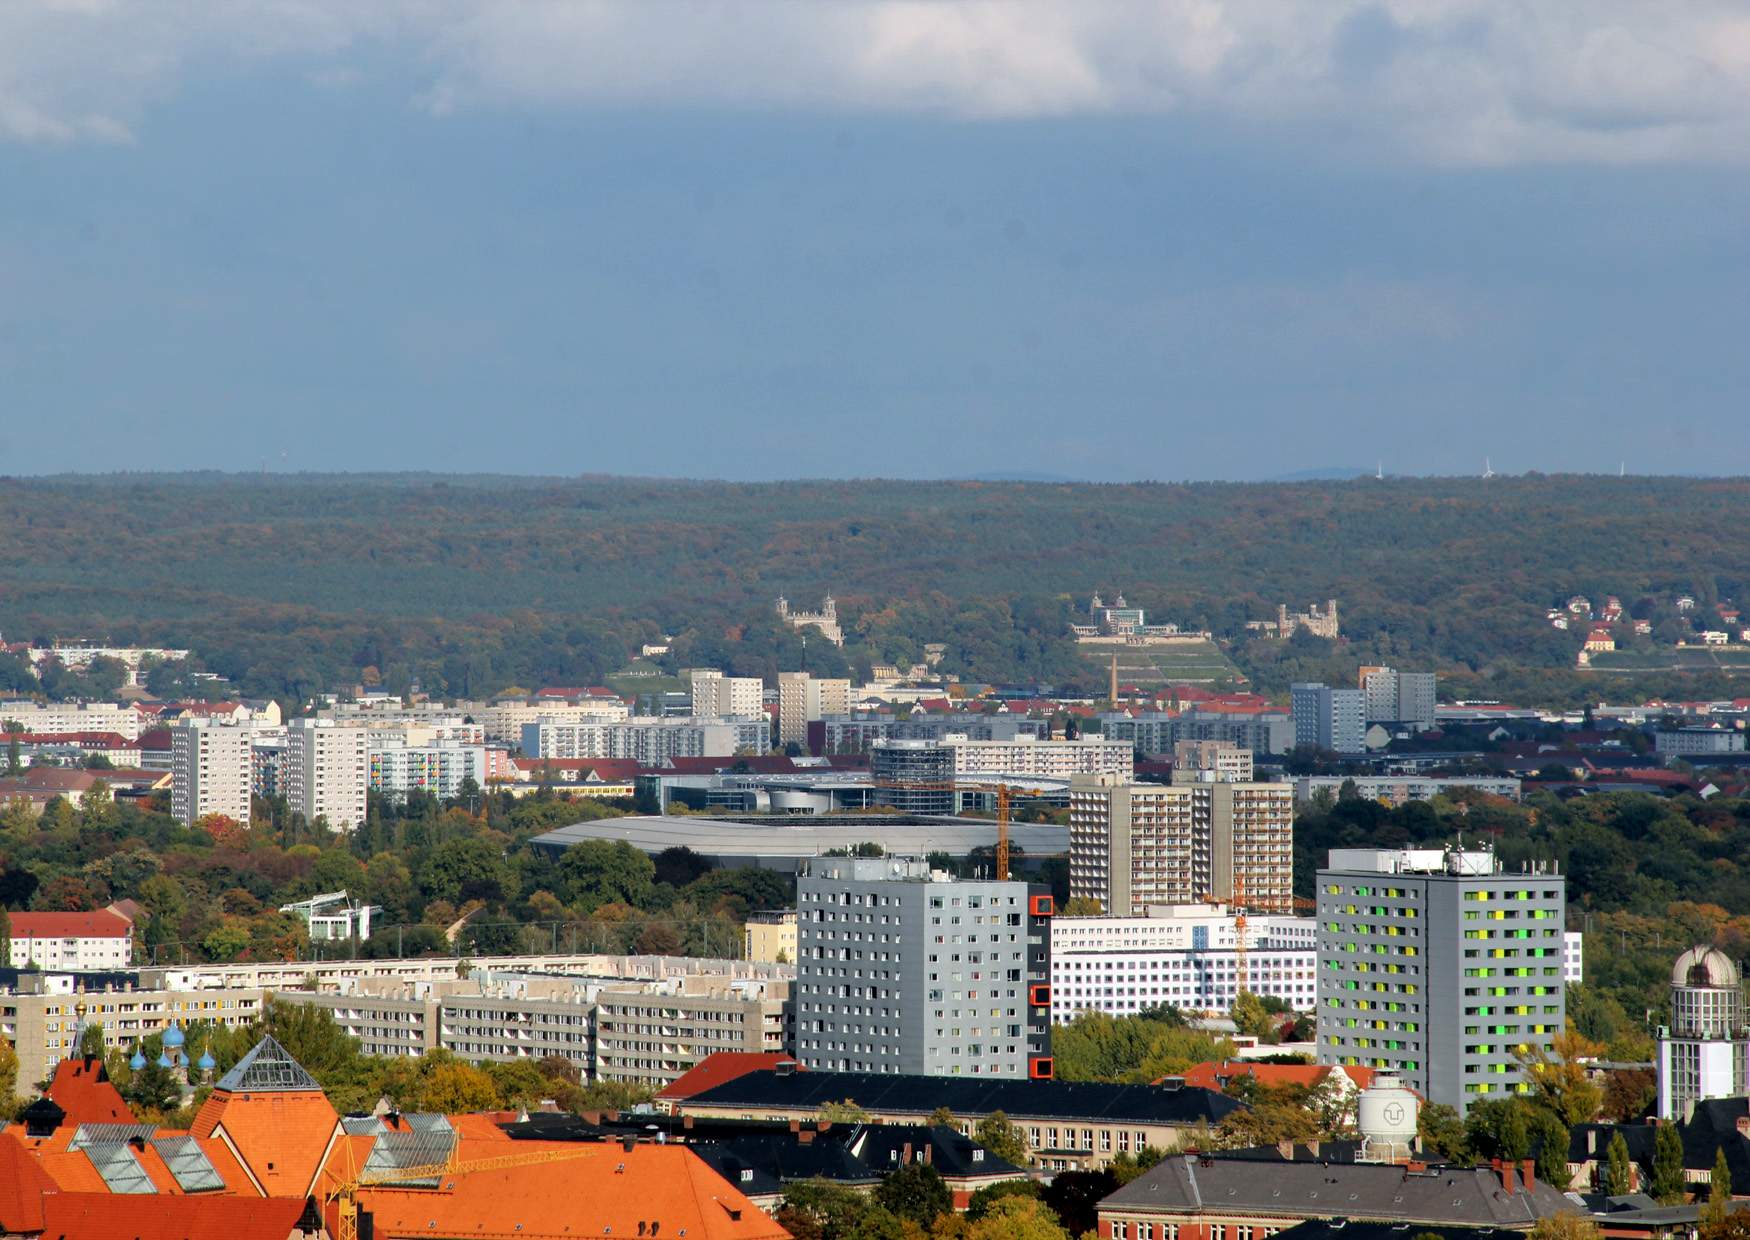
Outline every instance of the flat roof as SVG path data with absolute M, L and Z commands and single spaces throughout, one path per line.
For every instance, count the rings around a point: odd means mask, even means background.
M 952 817 L 931 818 L 843 815 L 772 818 L 768 820 L 669 815 L 646 815 L 588 820 L 564 826 L 535 837 L 534 845 L 556 851 L 587 840 L 624 840 L 648 854 L 683 846 L 710 857 L 735 859 L 776 869 L 780 863 L 821 856 L 830 850 L 872 841 L 890 855 L 922 857 L 935 850 L 961 855 L 980 847 L 995 847 L 997 832 L 995 821 Z M 1011 824 L 1010 841 L 1028 857 L 1062 856 L 1068 852 L 1069 828 L 1052 824 Z

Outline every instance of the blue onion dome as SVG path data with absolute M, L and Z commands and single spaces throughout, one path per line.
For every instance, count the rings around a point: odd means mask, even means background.
M 158 1066 L 168 1069 L 172 1067 L 172 1063 L 167 1054 L 161 1052 L 156 1062 Z
M 129 1068 L 135 1071 L 139 1071 L 145 1068 L 147 1061 L 141 1051 L 137 1049 L 129 1061 Z
M 185 1036 L 178 1025 L 172 1024 L 164 1033 L 162 1041 L 164 1046 L 168 1048 L 182 1047 L 185 1042 Z
M 216 1062 L 209 1052 L 203 1052 L 197 1062 L 198 1069 L 203 1072 L 212 1072 L 216 1067 Z

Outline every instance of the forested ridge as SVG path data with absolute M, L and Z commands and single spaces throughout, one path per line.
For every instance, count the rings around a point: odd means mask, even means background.
M 800 646 L 770 615 L 776 595 L 811 609 L 828 590 L 838 597 L 851 663 L 915 659 L 925 641 L 948 643 L 947 668 L 973 679 L 1075 682 L 1089 675 L 1063 630 L 1093 590 L 1122 590 L 1152 618 L 1233 638 L 1238 664 L 1268 689 L 1329 659 L 1349 664 L 1382 658 L 1485 678 L 1508 671 L 1566 676 L 1579 638 L 1544 625 L 1542 610 L 1566 594 L 1736 598 L 1750 577 L 1750 481 L 1563 476 L 1258 484 L 1088 484 L 862 481 L 743 484 L 594 477 L 559 479 L 401 475 L 122 475 L 0 480 L 0 630 L 8 639 L 82 636 L 186 646 L 249 692 L 293 695 L 355 681 L 364 667 L 445 693 L 485 693 L 512 683 L 598 680 L 663 632 L 680 635 L 676 653 L 758 668 L 800 660 Z M 1246 641 L 1243 623 L 1328 598 L 1340 600 L 1345 638 L 1339 650 Z M 814 642 L 809 659 L 827 669 L 836 657 Z

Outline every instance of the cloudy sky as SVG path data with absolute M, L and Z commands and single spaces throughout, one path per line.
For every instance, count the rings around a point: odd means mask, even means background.
M 1100 479 L 1268 477 L 1337 465 L 1415 472 L 1521 471 L 1750 472 L 1750 347 L 1750 9 L 1738 0 L 1255 0 L 133 0 L 18 0 L 0 7 L 0 474 L 89 469 L 428 469 L 739 477 L 1042 475 Z

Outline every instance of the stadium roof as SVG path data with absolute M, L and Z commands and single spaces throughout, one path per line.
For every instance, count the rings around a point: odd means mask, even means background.
M 997 832 L 994 820 L 843 815 L 749 820 L 743 819 L 656 815 L 599 819 L 571 824 L 535 837 L 533 844 L 554 852 L 588 840 L 623 840 L 650 854 L 681 845 L 715 860 L 793 869 L 795 861 L 867 842 L 879 844 L 887 855 L 922 857 L 935 850 L 962 855 L 978 847 L 994 848 Z M 1011 826 L 1011 843 L 1024 855 L 1032 857 L 1063 856 L 1068 850 L 1068 828 L 1063 826 L 1018 823 Z

